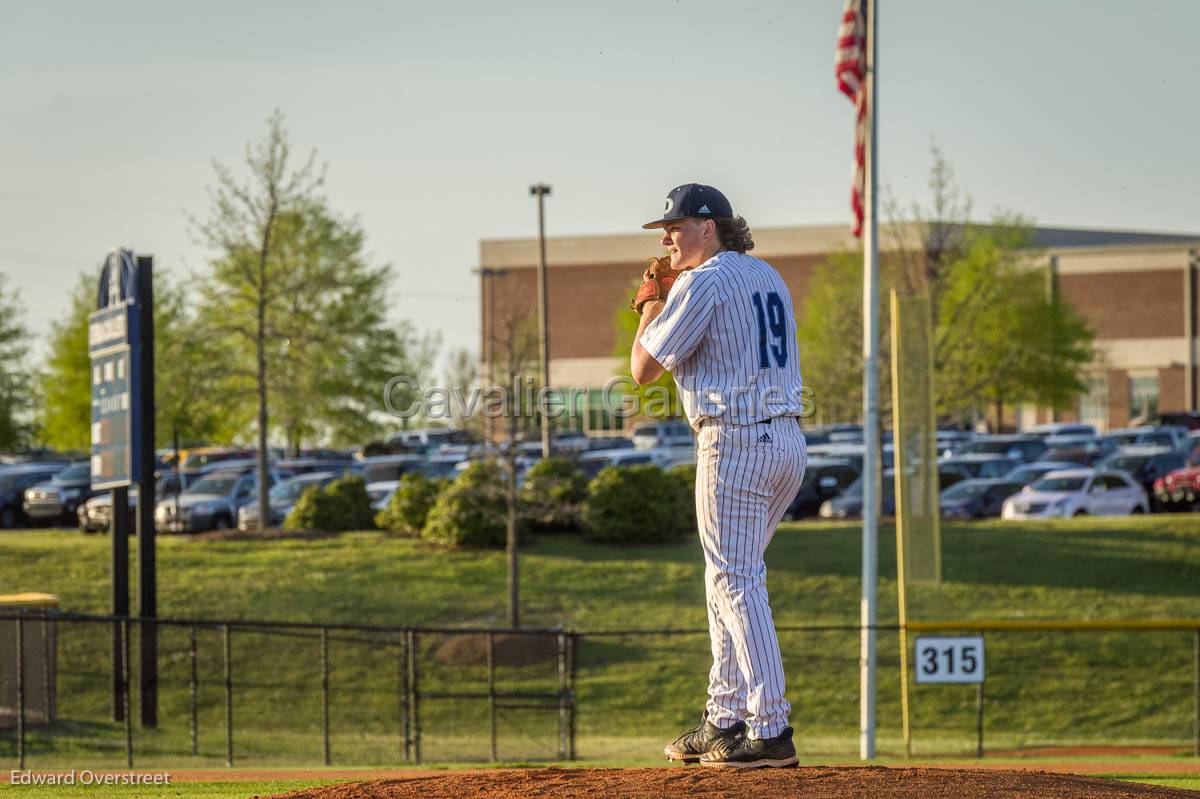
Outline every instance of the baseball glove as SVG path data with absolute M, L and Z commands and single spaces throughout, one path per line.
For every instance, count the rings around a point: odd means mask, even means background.
M 669 255 L 655 258 L 648 259 L 646 263 L 647 267 L 643 275 L 643 282 L 630 305 L 631 309 L 640 314 L 645 303 L 654 300 L 666 300 L 670 290 L 682 270 L 671 270 Z

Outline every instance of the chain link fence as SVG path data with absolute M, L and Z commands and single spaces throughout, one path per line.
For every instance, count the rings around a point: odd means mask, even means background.
M 707 630 L 501 630 L 264 623 L 241 620 L 142 620 L 26 611 L 0 617 L 0 674 L 5 705 L 0 711 L 0 756 L 21 768 L 66 765 L 84 760 L 97 766 L 334 764 L 360 766 L 431 762 L 592 761 L 654 761 L 667 742 L 700 719 L 711 657 Z M 1113 745 L 1170 747 L 1200 755 L 1200 626 L 1169 629 L 987 629 L 985 685 L 909 685 L 911 748 L 916 756 L 961 756 L 1061 746 Z M 778 627 L 798 743 L 807 757 L 852 757 L 857 750 L 859 715 L 859 627 L 852 624 Z M 878 626 L 877 739 L 881 755 L 902 756 L 899 628 Z M 146 724 L 139 656 L 143 629 L 156 631 L 157 672 L 154 725 Z

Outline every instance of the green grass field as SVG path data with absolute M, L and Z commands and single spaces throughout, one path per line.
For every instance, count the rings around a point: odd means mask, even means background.
M 169 537 L 159 541 L 159 616 L 424 626 L 504 625 L 504 553 L 449 552 L 372 532 L 309 541 L 211 542 Z M 1038 527 L 1004 522 L 946 527 L 944 531 L 945 583 L 910 592 L 912 619 L 1046 618 L 1050 619 L 1200 617 L 1200 515 L 1068 521 Z M 984 736 L 989 750 L 1073 744 L 1157 744 L 1191 749 L 1192 716 L 1192 633 L 999 633 L 989 634 Z M 527 545 L 521 560 L 523 620 L 527 626 L 569 625 L 579 630 L 705 629 L 701 558 L 696 543 L 631 550 L 595 546 L 565 536 L 542 538 Z M 585 638 L 578 654 L 578 753 L 589 762 L 657 763 L 663 739 L 694 723 L 702 705 L 709 654 L 706 634 Z M 321 763 L 320 652 L 317 640 L 238 633 L 235 642 L 235 750 L 239 767 Z M 29 731 L 29 768 L 123 766 L 123 728 L 109 719 L 108 630 L 59 625 L 58 725 Z M 856 624 L 858 615 L 860 528 L 853 524 L 784 524 L 767 554 L 768 582 L 777 625 Z M 852 632 L 781 632 L 794 722 L 803 751 L 816 758 L 851 758 L 857 747 L 858 635 Z M 331 747 L 334 766 L 395 765 L 400 757 L 397 650 L 336 639 L 331 645 Z M 133 729 L 137 767 L 204 767 L 224 765 L 224 695 L 219 634 L 200 632 L 199 754 L 189 754 L 186 630 L 164 631 L 160 643 L 160 724 L 158 730 Z M 28 531 L 0 535 L 0 592 L 45 591 L 59 595 L 63 610 L 102 613 L 108 609 L 108 540 L 67 531 Z M 975 689 L 922 686 L 911 693 L 915 753 L 920 756 L 964 755 L 975 751 Z M 486 701 L 432 697 L 422 704 L 424 759 L 479 762 L 488 758 Z M 555 713 L 514 709 L 499 714 L 501 760 L 554 760 L 558 744 Z M 880 632 L 879 743 L 884 755 L 901 753 L 897 636 Z M 446 638 L 429 635 L 421 638 L 422 691 L 482 693 L 487 676 L 483 666 L 444 664 L 437 655 Z M 554 690 L 557 674 L 553 661 L 498 670 L 500 690 Z M 880 621 L 895 622 L 894 538 L 885 526 L 880 541 Z M 12 734 L 0 736 L 0 760 L 16 763 Z

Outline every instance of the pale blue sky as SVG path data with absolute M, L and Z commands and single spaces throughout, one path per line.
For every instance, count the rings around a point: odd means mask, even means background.
M 360 215 L 374 255 L 397 269 L 394 315 L 444 334 L 446 347 L 478 347 L 477 266 L 479 238 L 535 236 L 536 218 L 529 183 L 549 181 L 548 234 L 628 233 L 657 212 L 668 189 L 691 179 L 719 185 L 754 226 L 847 222 L 853 109 L 835 89 L 831 65 L 842 0 L 442 3 L 294 2 L 1 2 L 0 37 L 0 268 L 22 292 L 28 326 L 41 335 L 66 307 L 65 291 L 115 243 L 155 254 L 159 268 L 181 275 L 202 269 L 206 253 L 189 236 L 185 211 L 203 214 L 213 158 L 234 164 L 275 107 L 283 110 L 298 151 L 316 147 L 328 167 L 328 196 L 340 212 Z M 1017 210 L 1047 225 L 1200 232 L 1200 110 L 1195 82 L 1200 71 L 1200 3 L 1189 0 L 1007 0 L 880 0 L 881 174 L 901 199 L 924 199 L 931 136 L 940 142 L 982 217 L 997 209 Z

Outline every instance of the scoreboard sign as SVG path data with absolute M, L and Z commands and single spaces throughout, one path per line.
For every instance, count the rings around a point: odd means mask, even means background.
M 88 343 L 91 366 L 91 484 L 94 490 L 127 487 L 140 479 L 141 471 L 138 425 L 134 421 L 139 417 L 140 347 L 137 305 L 135 301 L 136 267 L 132 251 L 115 249 L 107 258 L 101 275 L 98 310 L 89 316 Z

